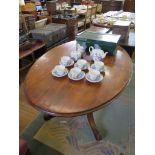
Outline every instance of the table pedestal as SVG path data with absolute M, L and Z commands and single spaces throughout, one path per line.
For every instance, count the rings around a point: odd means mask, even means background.
M 88 113 L 87 116 L 88 121 L 92 130 L 95 137 L 97 141 L 102 140 L 102 136 L 101 135 L 97 129 L 96 125 L 94 120 L 93 113 Z

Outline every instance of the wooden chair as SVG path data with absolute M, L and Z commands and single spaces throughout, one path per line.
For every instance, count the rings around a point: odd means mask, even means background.
M 97 8 L 97 4 L 95 4 L 92 6 L 91 15 L 91 23 L 93 19 L 96 18 Z
M 85 14 L 84 16 L 77 19 L 77 24 L 78 32 L 84 31 L 85 29 Z M 76 8 L 75 9 L 75 15 L 79 15 Z
M 89 25 L 90 28 L 91 22 L 92 8 L 92 6 L 91 8 L 88 4 L 87 7 L 86 11 L 83 15 L 83 18 L 82 19 L 78 19 L 78 32 L 84 31 Z
M 85 23 L 84 29 L 86 29 L 89 24 L 89 28 L 91 24 L 92 8 L 93 7 L 89 7 L 89 5 L 87 5 L 87 9 L 85 17 L 85 21 L 84 25 Z
M 102 1 L 101 3 L 97 3 L 96 14 L 101 14 L 102 12 Z

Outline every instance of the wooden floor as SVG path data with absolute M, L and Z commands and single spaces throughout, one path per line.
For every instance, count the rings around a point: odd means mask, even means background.
M 28 126 L 29 123 L 35 118 L 36 118 L 36 117 L 39 113 L 39 112 L 29 105 L 25 97 L 23 90 L 23 86 L 21 83 L 20 87 L 19 102 L 20 103 L 19 106 L 19 129 L 20 133 L 24 130 L 26 126 Z
M 22 83 L 27 73 L 28 69 L 23 72 L 21 72 L 19 76 L 20 76 L 21 84 L 20 82 L 19 91 L 19 131 L 20 133 L 30 124 L 32 120 L 36 118 L 39 113 L 38 111 L 33 108 L 33 107 L 29 105 L 24 93 L 23 87 L 23 83 Z

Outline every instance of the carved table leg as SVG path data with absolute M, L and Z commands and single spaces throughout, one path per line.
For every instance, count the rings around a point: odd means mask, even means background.
M 47 121 L 55 117 L 55 116 L 50 115 L 46 113 L 44 113 L 43 116 L 44 120 Z
M 94 120 L 93 113 L 88 113 L 87 116 L 88 121 L 92 130 L 95 137 L 97 141 L 102 140 L 102 137 L 98 130 L 97 131 L 96 125 Z

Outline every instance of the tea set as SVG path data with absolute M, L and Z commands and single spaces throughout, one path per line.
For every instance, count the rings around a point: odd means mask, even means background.
M 100 49 L 95 49 L 95 48 L 91 46 L 89 47 L 90 55 L 94 61 L 94 63 L 90 65 L 87 61 L 87 60 L 81 58 L 83 53 L 84 53 L 84 48 L 79 45 L 76 51 L 72 51 L 70 55 L 71 56 L 62 56 L 60 59 L 59 65 L 56 65 L 52 71 L 51 72 L 53 76 L 58 77 L 62 77 L 67 75 L 68 73 L 68 77 L 72 80 L 78 81 L 79 80 L 83 79 L 84 77 L 90 82 L 94 83 L 99 82 L 103 80 L 103 76 L 101 73 L 105 71 L 105 66 L 103 61 L 102 60 L 106 57 L 107 53 Z M 74 64 L 74 67 L 69 70 L 65 67 L 68 67 L 73 66 Z M 84 70 L 88 70 L 89 71 L 85 74 Z

